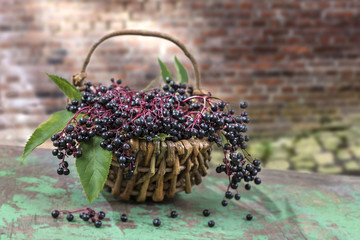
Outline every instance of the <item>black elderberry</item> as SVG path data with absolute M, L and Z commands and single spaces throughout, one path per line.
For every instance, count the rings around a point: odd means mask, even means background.
M 69 175 L 70 174 L 70 170 L 66 168 L 63 169 L 63 174 L 65 175 Z
M 62 152 L 58 152 L 57 157 L 59 159 L 63 159 L 64 155 L 64 153 Z
M 233 193 L 229 191 L 228 191 L 225 193 L 225 197 L 228 199 L 232 199 L 233 197 Z
M 60 175 L 62 175 L 64 173 L 64 169 L 62 168 L 58 168 L 57 170 L 57 174 Z
M 68 213 L 67 217 L 66 218 L 69 222 L 72 221 L 73 221 L 74 217 L 71 213 Z
M 105 212 L 101 211 L 98 213 L 98 217 L 100 220 L 105 218 L 106 215 Z
M 258 185 L 261 184 L 261 179 L 258 177 L 257 176 L 254 180 L 254 183 Z
M 248 106 L 247 102 L 242 102 L 241 101 L 240 106 L 242 109 L 246 109 Z
M 157 227 L 158 227 L 162 224 L 161 223 L 160 219 L 157 218 L 153 220 L 153 225 Z
M 82 219 L 85 213 L 83 212 L 79 214 L 80 219 Z
M 256 159 L 253 161 L 253 163 L 255 166 L 259 166 L 261 164 L 260 160 Z
M 121 217 L 121 221 L 124 222 L 128 221 L 128 218 L 126 214 L 122 214 Z
M 254 218 L 253 217 L 252 214 L 247 214 L 246 217 L 247 220 L 250 221 Z
M 241 196 L 241 195 L 237 193 L 237 195 L 236 193 L 234 197 L 236 200 L 240 200 Z
M 99 220 L 95 220 L 94 225 L 96 228 L 100 228 L 102 224 L 103 223 Z
M 246 190 L 250 190 L 251 189 L 251 185 L 250 184 L 246 184 L 245 187 Z
M 176 218 L 178 216 L 178 212 L 176 211 L 171 211 L 170 217 L 171 216 L 172 218 Z
M 206 209 L 204 211 L 203 209 L 203 214 L 206 218 L 207 217 L 211 214 L 210 210 Z
M 224 200 L 221 202 L 222 206 L 226 207 L 228 204 L 229 203 L 225 200 Z
M 85 213 L 85 215 L 84 213 L 82 218 L 84 221 L 88 221 L 90 218 L 90 216 L 89 215 Z
M 53 210 L 51 214 L 53 218 L 57 218 L 59 216 L 60 212 L 57 210 Z
M 211 219 L 208 223 L 209 228 L 210 227 L 214 227 L 215 226 L 215 222 L 212 220 Z
M 81 151 L 77 151 L 74 153 L 74 157 L 79 158 L 82 156 L 82 152 Z
M 58 152 L 58 149 L 53 149 L 52 151 L 52 155 L 55 156 L 57 156 Z

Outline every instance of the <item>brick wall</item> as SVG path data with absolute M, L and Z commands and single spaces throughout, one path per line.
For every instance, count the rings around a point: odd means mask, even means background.
M 242 100 L 247 100 L 250 105 L 249 112 L 254 120 L 252 126 L 253 134 L 267 132 L 272 134 L 282 131 L 292 132 L 297 129 L 317 127 L 323 121 L 342 121 L 358 115 L 360 108 L 360 11 L 360 1 L 322 0 L 317 1 L 299 0 L 246 1 L 242 0 L 174 1 L 101 1 L 1 0 L 0 18 L 0 130 L 2 141 L 26 139 L 32 130 L 51 113 L 63 107 L 66 99 L 45 76 L 44 72 L 54 73 L 69 78 L 79 71 L 86 52 L 94 41 L 106 33 L 125 28 L 139 28 L 163 31 L 172 34 L 184 42 L 199 61 L 203 80 L 203 88 L 236 104 Z M 157 56 L 171 65 L 175 54 L 190 68 L 189 63 L 175 46 L 163 40 L 137 37 L 124 37 L 106 42 L 95 54 L 88 71 L 90 81 L 106 80 L 112 77 L 122 77 L 126 84 L 141 89 L 151 80 L 159 75 Z

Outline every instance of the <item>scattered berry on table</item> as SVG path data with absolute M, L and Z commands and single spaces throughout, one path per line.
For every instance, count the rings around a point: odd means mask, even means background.
M 171 211 L 170 217 L 171 216 L 172 218 L 176 218 L 178 216 L 178 212 L 176 211 Z
M 214 227 L 215 226 L 215 222 L 212 220 L 211 219 L 208 223 L 209 228 L 210 227 Z
M 247 220 L 250 221 L 254 218 L 253 217 L 252 214 L 247 214 L 246 217 Z
M 157 218 L 153 220 L 153 225 L 157 227 L 161 225 L 161 223 L 160 219 Z
M 106 214 L 102 211 L 101 211 L 98 213 L 98 217 L 100 220 L 105 218 Z
M 121 220 L 122 222 L 126 222 L 128 219 L 127 215 L 126 214 L 122 214 L 121 216 Z
M 74 217 L 71 213 L 69 213 L 66 218 L 69 222 L 72 221 L 73 221 Z
M 96 228 L 100 228 L 102 224 L 103 223 L 99 220 L 95 220 L 94 225 Z
M 60 212 L 57 210 L 53 210 L 51 214 L 53 218 L 57 218 L 59 216 Z
M 206 209 L 204 210 L 203 211 L 203 215 L 206 217 L 210 216 L 211 213 L 210 210 Z

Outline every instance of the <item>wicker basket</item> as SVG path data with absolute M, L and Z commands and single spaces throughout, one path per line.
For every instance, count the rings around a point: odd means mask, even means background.
M 132 155 L 136 157 L 136 168 L 131 179 L 127 180 L 123 178 L 123 170 L 120 168 L 115 156 L 113 156 L 108 177 L 105 186 L 110 187 L 113 195 L 127 201 L 133 198 L 140 203 L 150 199 L 156 202 L 162 201 L 165 197 L 169 198 L 173 198 L 175 193 L 183 191 L 187 193 L 191 193 L 191 186 L 200 184 L 203 176 L 207 175 L 208 163 L 211 158 L 211 143 L 205 139 L 197 139 L 181 140 L 176 142 L 168 141 L 159 141 L 147 142 L 143 140 L 132 139 L 130 142 Z M 194 93 L 199 96 L 205 94 L 200 89 L 200 75 L 196 61 L 183 44 L 169 35 L 162 33 L 150 31 L 136 30 L 122 30 L 106 35 L 93 45 L 88 54 L 84 62 L 81 72 L 73 76 L 73 84 L 81 90 L 84 90 L 84 81 L 86 77 L 86 68 L 94 51 L 101 43 L 110 38 L 123 35 L 134 35 L 149 36 L 161 38 L 171 41 L 179 47 L 189 59 L 192 63 L 195 73 L 196 83 Z

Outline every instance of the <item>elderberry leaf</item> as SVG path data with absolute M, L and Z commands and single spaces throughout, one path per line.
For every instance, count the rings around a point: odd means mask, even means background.
M 50 119 L 43 123 L 39 125 L 39 126 L 33 133 L 27 142 L 24 148 L 23 154 L 21 160 L 21 162 L 38 146 L 45 142 L 47 140 L 54 134 L 64 128 L 74 115 L 75 114 L 66 110 L 65 110 L 54 113 L 50 118 Z
M 168 78 L 172 79 L 172 77 L 165 64 L 159 59 L 158 60 L 161 70 L 161 74 L 164 82 L 166 83 L 166 78 Z
M 80 143 L 80 148 L 82 152 L 82 156 L 76 159 L 76 168 L 87 199 L 90 203 L 97 198 L 104 185 L 108 175 L 111 161 L 112 157 L 112 152 L 105 150 L 100 147 L 100 143 L 104 140 L 100 137 L 95 136 L 89 142 L 85 143 Z
M 175 66 L 177 70 L 178 78 L 179 82 L 182 83 L 188 83 L 188 74 L 186 69 L 185 68 L 180 62 L 175 55 Z
M 228 141 L 225 136 L 222 130 L 220 133 L 220 135 L 222 142 L 223 145 L 227 143 L 228 143 Z
M 160 133 L 160 134 L 153 138 L 153 140 L 156 140 L 165 141 L 166 138 L 171 137 L 173 136 L 171 135 L 169 135 L 164 133 Z
M 80 91 L 73 85 L 71 84 L 65 79 L 55 75 L 53 75 L 46 73 L 46 74 L 60 89 L 64 94 L 72 100 L 75 99 L 79 101 L 81 101 L 82 95 Z

